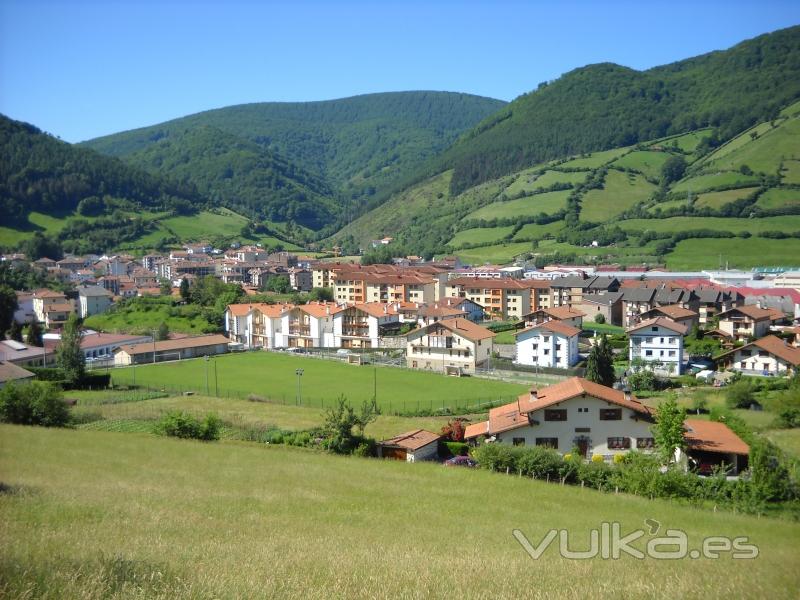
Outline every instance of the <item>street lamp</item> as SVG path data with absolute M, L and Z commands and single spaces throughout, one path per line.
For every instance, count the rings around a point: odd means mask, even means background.
M 304 372 L 303 369 L 298 368 L 295 372 L 297 376 L 297 405 L 301 405 L 302 401 L 301 392 L 301 378 Z
M 207 396 L 210 395 L 209 380 L 208 366 L 210 358 L 208 355 L 205 355 L 205 363 L 206 367 L 205 371 L 206 379 L 206 386 Z

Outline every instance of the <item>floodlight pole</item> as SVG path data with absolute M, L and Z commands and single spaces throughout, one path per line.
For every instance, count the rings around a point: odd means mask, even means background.
M 295 372 L 297 376 L 297 404 L 298 406 L 302 404 L 301 387 L 301 378 L 305 370 L 298 368 Z
M 210 360 L 208 355 L 205 355 L 205 362 L 206 370 L 205 368 L 206 382 L 206 396 L 210 395 L 209 380 L 208 365 Z

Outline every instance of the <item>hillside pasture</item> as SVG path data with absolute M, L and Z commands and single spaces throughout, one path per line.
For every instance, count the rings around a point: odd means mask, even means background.
M 676 148 L 688 153 L 693 153 L 702 139 L 709 136 L 711 132 L 710 128 L 697 130 L 686 134 L 673 137 L 668 139 L 658 140 L 649 145 L 650 147 L 663 148 L 665 149 Z
M 800 189 L 792 188 L 772 188 L 759 196 L 756 205 L 765 209 L 769 209 L 780 208 L 790 206 L 796 206 L 800 205 Z
M 589 171 L 565 172 L 553 170 L 548 170 L 543 172 L 537 171 L 532 172 L 528 171 L 522 172 L 504 192 L 505 196 L 512 197 L 521 192 L 526 192 L 540 190 L 549 188 L 555 184 L 571 184 L 576 185 L 584 182 L 589 174 Z
M 747 188 L 741 188 L 716 192 L 709 192 L 698 195 L 695 201 L 695 206 L 702 208 L 707 208 L 718 209 L 732 202 L 748 196 L 757 190 L 757 187 L 751 187 Z
M 477 265 L 481 265 L 485 263 L 499 264 L 511 262 L 515 257 L 525 253 L 534 251 L 530 242 L 513 242 L 481 247 L 465 250 L 459 250 L 455 252 L 461 261 L 468 264 Z
M 755 138 L 750 140 L 745 144 L 721 158 L 714 159 L 709 163 L 713 168 L 726 169 L 738 169 L 744 165 L 757 172 L 772 174 L 776 172 L 783 160 L 800 158 L 800 145 L 797 140 L 800 135 L 800 118 L 792 118 L 783 121 L 776 127 L 772 128 L 768 122 L 759 127 L 766 126 L 766 130 Z
M 544 193 L 505 202 L 494 202 L 469 214 L 465 219 L 478 219 L 511 218 L 522 216 L 535 216 L 542 213 L 551 214 L 565 208 L 569 190 Z
M 5 597 L 90 598 L 175 598 L 284 597 L 288 598 L 463 597 L 572 597 L 570 589 L 580 589 L 581 598 L 605 598 L 622 590 L 635 597 L 750 597 L 791 598 L 800 585 L 800 573 L 794 568 L 800 525 L 789 521 L 717 512 L 667 501 L 607 493 L 469 469 L 445 468 L 438 464 L 337 457 L 300 449 L 244 443 L 208 443 L 101 432 L 56 430 L 0 425 L 0 464 L 5 492 L 0 495 L 1 588 Z M 756 560 L 733 560 L 728 552 L 717 559 L 639 560 L 625 555 L 619 560 L 570 560 L 558 556 L 557 541 L 535 561 L 511 535 L 517 528 L 536 546 L 549 529 L 568 531 L 574 547 L 585 548 L 590 531 L 613 519 L 624 534 L 644 528 L 647 518 L 686 533 L 690 548 L 700 547 L 707 536 L 743 536 L 760 549 Z M 649 536 L 632 543 L 643 550 Z M 536 572 L 535 591 L 531 589 L 531 572 Z
M 664 164 L 671 156 L 668 152 L 652 151 L 633 151 L 614 161 L 611 166 L 620 168 L 633 169 L 650 178 L 659 178 Z
M 800 185 L 800 160 L 785 160 L 781 172 L 782 180 L 783 184 Z
M 137 384 L 179 392 L 186 391 L 209 394 L 219 390 L 220 395 L 243 397 L 253 394 L 276 402 L 322 408 L 332 406 L 340 395 L 344 395 L 353 406 L 371 400 L 376 389 L 379 406 L 388 413 L 461 407 L 512 400 L 525 391 L 526 386 L 473 377 L 454 378 L 439 373 L 389 367 L 355 366 L 339 361 L 297 356 L 276 352 L 252 352 L 224 355 L 207 362 L 201 359 L 114 369 L 111 377 L 115 385 Z M 304 371 L 299 383 L 301 390 L 299 403 L 297 368 Z
M 671 188 L 671 192 L 675 193 L 686 192 L 691 192 L 695 194 L 718 187 L 747 187 L 758 183 L 759 179 L 754 175 L 745 175 L 737 171 L 718 171 L 720 172 L 708 173 L 695 176 L 680 181 Z
M 564 228 L 564 222 L 554 222 L 547 224 L 541 224 L 532 223 L 524 225 L 517 233 L 514 237 L 515 240 L 528 239 L 540 239 L 548 235 L 554 234 L 560 231 Z
M 623 212 L 638 203 L 648 199 L 656 187 L 645 179 L 642 175 L 626 173 L 611 169 L 606 176 L 603 189 L 594 189 L 587 192 L 582 199 L 580 217 L 582 221 L 597 222 L 604 222 Z
M 671 270 L 690 270 L 713 269 L 718 267 L 721 259 L 723 267 L 727 263 L 730 268 L 748 269 L 758 266 L 794 266 L 797 262 L 796 256 L 800 256 L 800 239 L 786 239 L 780 240 L 752 237 L 746 240 L 740 238 L 720 239 L 710 238 L 685 240 L 678 243 L 673 251 L 666 256 L 666 265 Z
M 689 231 L 699 229 L 707 229 L 721 231 L 729 231 L 735 233 L 747 231 L 753 234 L 765 231 L 780 231 L 791 232 L 800 230 L 800 215 L 790 215 L 748 219 L 742 218 L 706 217 L 699 219 L 695 217 L 682 216 L 659 219 L 632 219 L 620 221 L 618 225 L 626 231 L 637 232 L 651 231 L 658 232 L 674 232 Z
M 513 225 L 508 227 L 488 228 L 472 228 L 458 232 L 450 241 L 448 245 L 454 248 L 459 248 L 466 244 L 471 244 L 491 242 L 496 242 L 508 235 L 513 231 Z
M 558 164 L 556 168 L 563 169 L 569 168 L 572 169 L 595 169 L 606 164 L 611 162 L 617 158 L 628 152 L 631 148 L 625 147 L 623 148 L 617 148 L 604 151 L 600 151 L 577 157 L 563 163 Z
M 752 142 L 753 138 L 750 136 L 754 134 L 757 136 L 763 135 L 772 129 L 772 125 L 768 122 L 758 124 L 743 132 L 718 148 L 701 160 L 702 164 L 709 164 L 714 163 L 723 164 L 725 158 L 746 145 Z

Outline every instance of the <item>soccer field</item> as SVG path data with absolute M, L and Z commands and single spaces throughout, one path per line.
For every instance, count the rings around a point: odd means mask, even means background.
M 225 355 L 207 361 L 200 359 L 116 369 L 111 374 L 115 385 L 136 385 L 166 389 L 177 392 L 192 391 L 211 395 L 243 397 L 252 394 L 280 403 L 319 407 L 331 406 L 341 394 L 355 406 L 376 395 L 379 406 L 386 413 L 399 413 L 446 408 L 458 409 L 486 403 L 510 402 L 526 390 L 527 386 L 472 377 L 459 378 L 392 367 L 366 365 L 358 366 L 335 361 L 270 352 L 251 352 Z M 302 377 L 296 374 L 297 369 L 303 369 Z M 301 386 L 298 398 L 298 378 Z

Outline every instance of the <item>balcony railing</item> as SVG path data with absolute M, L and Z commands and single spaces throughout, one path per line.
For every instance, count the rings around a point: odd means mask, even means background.
M 470 357 L 472 354 L 469 349 L 461 348 L 450 348 L 416 345 L 412 345 L 412 354 L 438 354 L 456 357 Z
M 310 326 L 289 326 L 289 335 L 302 336 L 310 336 Z

